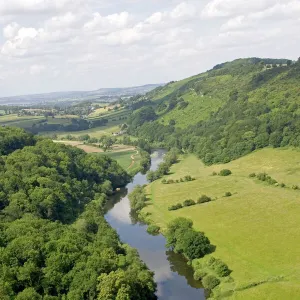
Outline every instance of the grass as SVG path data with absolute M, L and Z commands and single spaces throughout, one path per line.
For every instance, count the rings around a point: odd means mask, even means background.
M 17 114 L 11 114 L 9 115 L 0 116 L 0 124 L 11 124 L 13 122 L 25 121 L 29 120 L 33 121 L 35 120 L 44 119 L 44 117 L 42 116 L 20 116 L 19 118 Z
M 179 109 L 178 107 L 172 110 L 160 118 L 160 122 L 163 124 L 169 124 L 170 120 L 176 120 L 176 127 L 184 128 L 203 120 L 209 119 L 211 112 L 215 111 L 222 105 L 222 101 L 217 98 L 212 100 L 210 97 L 204 96 L 203 97 L 198 95 L 194 92 L 190 92 L 190 93 L 183 96 L 184 100 L 190 104 L 184 109 Z
M 113 152 L 97 153 L 97 155 L 105 155 L 115 160 L 128 172 L 132 174 L 138 173 L 139 169 L 139 162 L 141 158 L 139 154 L 134 150 L 129 151 Z M 134 164 L 132 161 L 132 157 L 134 157 Z
M 160 180 L 153 183 L 147 188 L 153 202 L 144 210 L 153 214 L 151 217 L 155 223 L 164 228 L 171 219 L 180 216 L 191 218 L 196 229 L 205 232 L 216 247 L 216 251 L 213 256 L 219 258 L 227 264 L 233 271 L 231 275 L 234 279 L 235 289 L 245 286 L 251 286 L 232 295 L 232 299 L 299 299 L 300 285 L 300 191 L 272 186 L 248 177 L 251 172 L 265 172 L 279 182 L 283 182 L 289 187 L 300 182 L 300 152 L 292 149 L 273 149 L 267 148 L 227 164 L 206 167 L 194 156 L 187 156 L 171 168 L 172 174 L 166 178 L 178 179 L 189 174 L 197 179 L 192 182 L 169 185 L 163 185 Z M 215 201 L 178 210 L 174 212 L 168 212 L 168 206 L 189 199 L 197 200 L 203 193 L 212 197 Z M 229 169 L 234 173 L 229 177 L 211 176 L 212 172 L 217 172 L 225 168 Z M 268 282 L 270 278 L 283 276 L 284 280 L 280 281 Z M 226 192 L 230 192 L 234 195 L 227 198 L 223 197 Z M 255 282 L 266 282 L 266 283 L 256 285 Z

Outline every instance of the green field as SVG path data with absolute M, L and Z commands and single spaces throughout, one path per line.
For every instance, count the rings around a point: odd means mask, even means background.
M 147 189 L 152 200 L 145 210 L 151 213 L 152 220 L 164 228 L 167 222 L 173 218 L 180 216 L 191 218 L 196 229 L 205 233 L 216 247 L 213 256 L 222 259 L 233 271 L 234 289 L 238 289 L 252 283 L 257 283 L 261 281 L 271 281 L 266 283 L 234 293 L 231 299 L 299 299 L 300 289 L 300 190 L 292 190 L 292 186 L 300 183 L 300 152 L 293 149 L 274 149 L 266 148 L 225 165 L 204 166 L 195 156 L 186 156 L 177 164 L 172 167 L 171 174 L 166 178 L 179 179 L 189 174 L 197 179 L 193 182 L 165 185 L 159 180 L 151 184 Z M 173 212 L 168 211 L 169 206 L 188 199 L 197 200 L 203 193 L 213 198 L 212 202 L 181 209 Z M 283 188 L 268 184 L 249 177 L 252 172 L 258 173 L 265 172 L 280 183 L 285 183 L 287 187 Z M 212 176 L 212 172 L 218 172 L 225 167 L 234 173 L 229 177 Z M 280 276 L 284 277 L 278 282 L 272 282 L 274 278 Z M 227 192 L 231 192 L 233 196 L 227 198 L 223 196 Z M 227 286 L 220 286 L 225 290 Z
M 8 115 L 0 116 L 0 125 L 5 125 L 15 127 L 28 128 L 38 121 L 41 120 L 46 119 L 42 116 L 24 116 L 18 117 L 18 115 L 16 114 L 12 114 Z
M 105 155 L 117 161 L 125 170 L 131 174 L 134 174 L 138 172 L 139 170 L 139 165 L 140 159 L 141 159 L 139 154 L 137 154 L 137 151 L 132 150 L 130 151 L 112 152 L 98 153 L 95 155 Z M 134 156 L 134 163 L 132 163 L 132 156 Z

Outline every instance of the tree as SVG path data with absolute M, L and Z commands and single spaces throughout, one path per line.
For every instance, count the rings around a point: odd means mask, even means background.
M 130 205 L 132 210 L 138 212 L 136 211 L 140 211 L 145 205 L 146 199 L 146 195 L 142 186 L 139 185 L 134 188 L 134 189 L 129 195 Z
M 176 234 L 177 230 L 187 230 L 193 227 L 193 223 L 190 219 L 182 218 L 184 217 L 180 217 L 173 220 L 168 224 L 166 234 L 166 239 L 167 241 L 166 246 L 169 248 L 174 248 L 176 245 Z
M 42 300 L 42 296 L 37 293 L 33 288 L 27 288 L 17 295 L 16 300 Z
M 101 146 L 104 151 L 105 152 L 112 149 L 112 147 L 115 143 L 115 140 L 110 137 L 104 136 L 101 141 Z
M 169 122 L 170 127 L 171 126 L 175 126 L 176 124 L 175 120 L 171 119 Z

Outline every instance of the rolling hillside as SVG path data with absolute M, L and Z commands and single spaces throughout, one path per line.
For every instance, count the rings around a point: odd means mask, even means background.
M 157 88 L 135 102 L 142 101 L 148 105 L 135 111 L 131 119 L 130 133 L 168 147 L 178 147 L 196 153 L 207 164 L 227 162 L 269 145 L 276 147 L 291 145 L 296 147 L 300 146 L 300 124 L 299 111 L 300 89 L 299 85 L 300 73 L 300 63 L 285 60 L 251 58 L 247 59 L 241 59 L 215 66 L 212 70 L 178 82 L 172 82 L 162 87 Z

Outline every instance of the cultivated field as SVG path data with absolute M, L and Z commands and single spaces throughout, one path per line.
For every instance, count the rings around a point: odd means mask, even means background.
M 195 181 L 176 184 L 164 185 L 159 179 L 147 188 L 152 201 L 144 210 L 152 213 L 151 218 L 163 228 L 170 219 L 180 216 L 191 218 L 196 229 L 205 233 L 216 247 L 213 256 L 222 259 L 233 270 L 232 275 L 235 283 L 229 287 L 234 290 L 246 288 L 242 291 L 237 291 L 232 295 L 232 299 L 299 299 L 300 291 L 300 190 L 291 189 L 293 185 L 300 185 L 300 152 L 292 149 L 271 149 L 267 148 L 259 151 L 227 164 L 206 167 L 194 156 L 188 156 L 172 167 L 171 174 L 165 178 L 176 179 L 189 175 L 196 177 Z M 175 211 L 169 213 L 168 206 L 189 199 L 197 200 L 203 193 L 216 200 L 209 203 L 193 206 Z M 287 188 L 277 187 L 249 177 L 252 172 L 258 173 L 265 172 L 280 183 L 285 183 Z M 226 177 L 212 176 L 213 171 L 217 172 L 224 168 L 232 170 L 233 175 Z M 225 198 L 225 192 L 231 192 L 233 196 Z M 244 288 L 251 283 L 254 287 Z M 228 286 L 221 286 L 221 289 L 226 290 Z

